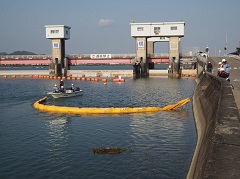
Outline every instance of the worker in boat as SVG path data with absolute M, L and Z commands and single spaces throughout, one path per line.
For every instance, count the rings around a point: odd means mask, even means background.
M 64 92 L 64 83 L 62 79 L 60 81 L 60 91 L 63 92 Z
M 64 88 L 64 83 L 62 79 L 60 81 L 60 89 L 62 85 Z
M 57 85 L 55 84 L 53 88 L 53 92 L 58 93 L 59 93 L 59 89 Z
M 74 91 L 75 91 L 74 84 L 71 84 L 70 89 Z
M 64 92 L 64 86 L 61 86 L 60 88 L 60 92 Z

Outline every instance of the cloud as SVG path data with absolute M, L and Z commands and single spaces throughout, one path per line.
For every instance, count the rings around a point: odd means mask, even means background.
M 111 25 L 114 21 L 115 20 L 107 19 L 100 19 L 98 23 L 99 26 L 107 26 Z

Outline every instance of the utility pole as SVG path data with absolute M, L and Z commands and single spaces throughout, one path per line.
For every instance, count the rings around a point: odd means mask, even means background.
M 224 56 L 227 56 L 227 33 L 226 35 L 226 40 L 224 50 Z

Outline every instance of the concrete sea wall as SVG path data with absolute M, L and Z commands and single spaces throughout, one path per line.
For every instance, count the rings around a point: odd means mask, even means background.
M 239 115 L 230 84 L 224 79 L 205 73 L 198 76 L 196 80 L 197 84 L 193 98 L 193 108 L 198 138 L 194 154 L 187 178 L 238 178 L 240 174 L 239 166 L 240 162 L 235 158 L 240 156 L 240 134 Z

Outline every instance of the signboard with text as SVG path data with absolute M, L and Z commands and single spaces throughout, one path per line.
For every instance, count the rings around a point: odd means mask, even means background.
M 57 42 L 53 42 L 53 48 L 59 48 L 59 43 Z
M 91 54 L 91 59 L 98 59 L 107 58 L 111 58 L 111 54 Z
M 138 48 L 144 48 L 144 41 L 138 41 Z

